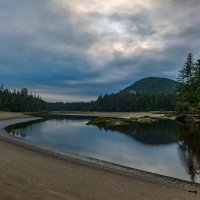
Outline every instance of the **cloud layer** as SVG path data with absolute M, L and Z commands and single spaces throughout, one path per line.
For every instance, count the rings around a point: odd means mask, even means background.
M 192 52 L 196 56 L 200 56 L 200 42 L 199 38 L 200 32 L 200 5 L 199 0 L 192 0 L 188 1 L 184 0 L 109 0 L 48 0 L 44 1 L 38 0 L 31 1 L 23 0 L 0 0 L 0 81 L 13 88 L 27 87 L 32 91 L 39 94 L 46 99 L 51 101 L 62 100 L 86 100 L 94 98 L 100 94 L 114 92 L 140 78 L 148 76 L 161 76 L 175 79 L 179 70 L 183 64 L 187 53 Z

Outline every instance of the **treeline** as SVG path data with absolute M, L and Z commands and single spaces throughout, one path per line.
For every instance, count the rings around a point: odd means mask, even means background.
M 24 88 L 19 91 L 14 91 L 12 92 L 6 88 L 2 85 L 0 89 L 0 110 L 3 111 L 24 112 L 45 111 L 112 111 L 116 112 L 125 111 L 137 111 L 170 110 L 175 110 L 176 97 L 176 93 L 168 93 L 170 94 L 160 93 L 155 94 L 147 93 L 136 93 L 136 94 L 128 92 L 121 92 L 114 94 L 109 95 L 107 94 L 103 96 L 99 96 L 96 101 L 86 102 L 74 102 L 70 103 L 66 102 L 66 103 L 61 102 L 53 103 L 49 103 L 44 101 L 38 96 L 34 96 L 28 93 L 28 89 Z
M 108 95 L 107 94 L 103 96 L 99 96 L 97 100 L 86 103 L 82 102 L 76 103 L 78 102 L 70 103 L 48 103 L 48 108 L 49 110 L 70 111 L 113 111 L 117 112 L 124 111 L 137 111 L 170 110 L 175 110 L 176 97 L 176 93 L 171 93 L 167 94 L 163 93 L 154 94 L 140 93 L 135 94 L 127 92 L 120 92 L 120 93 Z
M 55 103 L 49 103 L 44 101 L 38 96 L 33 95 L 28 93 L 28 90 L 25 88 L 19 91 L 14 90 L 12 92 L 6 88 L 1 84 L 0 91 L 0 110 L 7 111 L 19 112 L 40 111 L 114 111 L 118 112 L 123 111 L 144 111 L 165 110 L 169 111 L 176 110 L 179 112 L 187 111 L 188 112 L 198 112 L 200 109 L 200 59 L 195 61 L 194 60 L 192 54 L 189 54 L 186 61 L 184 66 L 179 73 L 177 84 L 177 90 L 170 93 L 159 92 L 157 93 L 132 92 L 128 91 L 122 91 L 118 93 L 109 95 L 99 96 L 96 101 L 86 102 L 79 102 L 65 103 L 61 102 Z
M 176 107 L 177 111 L 181 112 L 185 111 L 192 112 L 199 112 L 200 108 L 200 59 L 194 61 L 193 55 L 189 54 L 186 61 L 184 66 L 179 73 L 177 88 L 177 105 Z
M 64 103 L 64 102 L 51 103 L 47 103 L 47 110 L 50 111 L 91 111 L 91 106 L 92 108 L 93 101 L 89 102 L 73 102 L 69 103 L 69 102 Z
M 93 107 L 92 108 L 93 110 L 102 111 L 141 111 L 160 110 L 174 110 L 175 108 L 175 94 L 171 94 L 159 93 L 156 94 L 138 93 L 135 94 L 127 92 L 120 92 L 120 93 L 102 96 L 99 97 L 96 102 L 93 103 Z
M 3 111 L 22 112 L 29 112 L 45 110 L 47 109 L 47 103 L 44 101 L 38 96 L 33 95 L 28 93 L 28 89 L 24 88 L 19 91 L 14 90 L 13 92 L 4 87 L 3 83 L 0 87 L 0 110 Z

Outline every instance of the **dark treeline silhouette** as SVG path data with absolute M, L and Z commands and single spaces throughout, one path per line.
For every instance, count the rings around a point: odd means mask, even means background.
M 176 94 L 173 93 L 169 94 L 161 93 L 155 94 L 139 93 L 135 94 L 126 92 L 121 92 L 114 94 L 109 95 L 99 96 L 96 101 L 86 102 L 74 102 L 70 103 L 66 102 L 66 103 L 61 102 L 53 103 L 49 103 L 44 101 L 38 96 L 33 95 L 28 93 L 28 89 L 24 88 L 19 91 L 14 90 L 12 92 L 6 88 L 1 84 L 0 91 L 0 110 L 5 111 L 21 112 L 40 111 L 138 111 L 161 110 L 175 110 L 175 100 Z
M 82 102 L 76 103 L 78 102 L 70 103 L 48 103 L 48 110 L 71 111 L 112 111 L 116 112 L 123 111 L 137 111 L 170 110 L 175 110 L 175 104 L 176 94 L 174 93 L 169 94 L 161 93 L 155 94 L 139 93 L 135 94 L 124 92 L 120 92 L 120 93 L 108 95 L 107 94 L 103 96 L 99 96 L 96 101 L 92 101 L 87 103 Z
M 138 93 L 134 94 L 127 92 L 121 92 L 116 94 L 106 95 L 102 97 L 100 96 L 94 104 L 94 109 L 97 110 L 102 111 L 100 110 L 107 111 L 141 111 L 160 110 L 174 110 L 175 108 L 175 94 L 170 94 L 160 93 L 154 94 L 142 93 Z
M 93 103 L 93 101 L 89 102 L 70 102 L 72 103 L 66 102 L 67 103 L 61 102 L 51 103 L 47 103 L 47 109 L 50 111 L 90 111 L 92 106 L 91 106 Z
M 46 102 L 42 100 L 41 99 L 39 96 L 35 96 L 31 94 L 29 94 L 27 89 L 25 88 L 24 88 L 19 91 L 14 90 L 13 92 L 12 92 L 6 88 L 5 88 L 3 84 L 1 84 L 0 89 L 0 110 L 3 111 L 22 112 L 28 112 L 46 110 L 47 108 Z

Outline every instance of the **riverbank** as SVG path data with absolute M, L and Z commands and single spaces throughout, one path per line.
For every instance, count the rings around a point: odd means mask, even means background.
M 22 113 L 15 112 L 17 113 L 10 112 L 6 112 L 0 111 L 0 122 L 2 120 L 11 119 L 18 118 L 29 117 L 27 114 L 26 116 Z
M 87 125 L 91 125 L 96 126 L 100 128 L 106 128 L 104 129 L 120 127 L 134 126 L 135 123 L 147 124 L 151 124 L 151 123 L 163 120 L 172 120 L 172 117 L 163 116 L 149 117 L 151 116 L 145 116 L 141 117 L 136 117 L 125 119 L 127 118 L 114 118 L 98 117 L 90 119 L 90 120 L 87 124 Z
M 5 137 L 0 137 L 0 198 L 5 200 L 10 199 L 48 199 L 85 199 L 90 200 L 97 199 L 138 199 L 136 200 L 157 199 L 165 200 L 172 199 L 198 199 L 199 197 L 200 190 L 198 185 L 194 185 L 187 182 L 169 178 L 137 170 L 125 168 L 107 163 L 95 161 L 69 155 L 62 155 L 35 147 L 31 145 L 21 143 L 16 140 L 11 140 Z M 0 122 L 6 124 L 4 120 Z M 193 192 L 191 191 L 197 191 L 197 194 Z
M 51 114 L 58 115 L 78 116 L 96 117 L 114 118 L 123 119 L 136 118 L 145 117 L 143 116 L 156 117 L 161 117 L 165 116 L 166 113 L 147 112 L 88 112 L 82 111 L 84 112 L 76 111 L 65 111 L 61 112 L 58 111 L 54 112 L 50 112 Z

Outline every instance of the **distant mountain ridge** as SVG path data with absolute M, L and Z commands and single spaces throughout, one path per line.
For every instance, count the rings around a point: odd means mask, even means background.
M 176 87 L 176 81 L 172 80 L 172 79 L 156 77 L 146 77 L 148 78 L 143 78 L 137 81 L 131 85 L 122 90 L 121 91 L 121 92 L 136 93 L 156 93 L 154 94 L 161 93 L 170 93 L 174 91 L 175 91 Z

